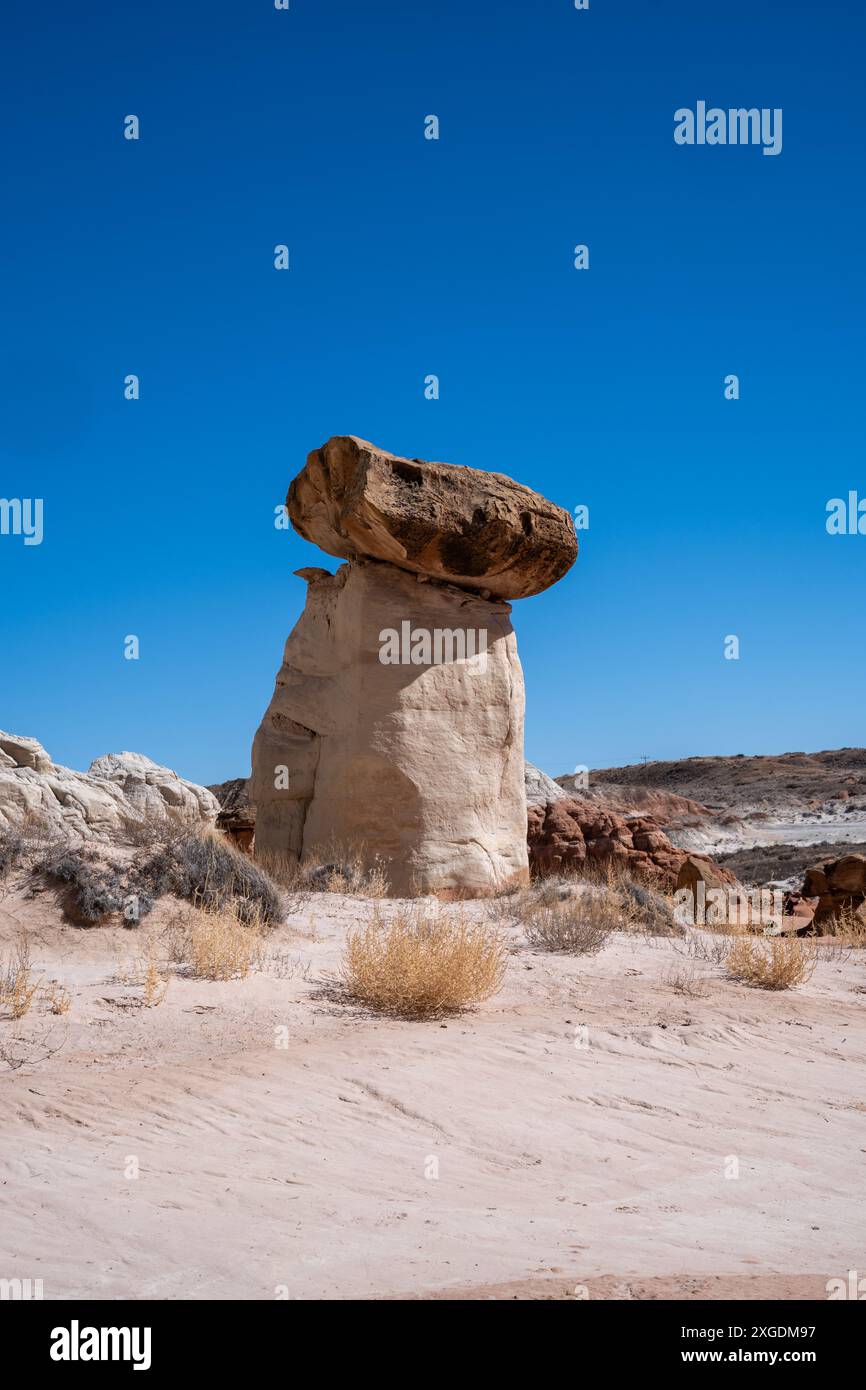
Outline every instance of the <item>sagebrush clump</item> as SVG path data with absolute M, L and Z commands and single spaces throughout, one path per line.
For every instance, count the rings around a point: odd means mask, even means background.
M 147 854 L 140 854 L 130 862 L 117 864 L 101 862 L 94 849 L 61 849 L 41 861 L 38 871 L 67 886 L 63 907 L 70 919 L 84 926 L 100 925 L 116 915 L 132 928 L 149 915 L 159 898 L 170 893 L 202 909 L 215 910 L 234 904 L 239 921 L 273 925 L 283 920 L 287 907 L 285 896 L 265 871 L 216 832 L 192 832 L 185 830 L 150 839 Z
M 121 913 L 130 894 L 127 877 L 118 867 L 99 864 L 91 852 L 79 850 L 62 850 L 43 861 L 39 868 L 45 875 L 67 885 L 64 908 L 69 917 L 83 925 L 96 925 L 115 913 Z
M 622 925 L 622 904 L 608 893 L 588 891 L 554 903 L 537 905 L 525 918 L 525 934 L 530 945 L 542 951 L 586 955 L 595 955 L 605 946 L 611 933 Z
M 218 910 L 232 904 L 236 909 L 238 920 L 245 923 L 255 921 L 269 925 L 279 923 L 285 915 L 286 905 L 283 895 L 266 872 L 222 837 L 215 833 L 185 834 L 168 839 L 136 870 L 136 883 L 155 898 L 170 892 L 203 909 Z
M 13 870 L 19 866 L 26 852 L 26 844 L 22 835 L 15 831 L 7 830 L 0 833 L 0 880 L 6 878 Z
M 590 867 L 580 872 L 575 871 L 539 876 L 529 887 L 495 899 L 489 911 L 494 919 L 503 917 L 516 926 L 525 925 L 533 919 L 566 903 L 589 902 L 594 898 L 596 905 L 575 910 L 580 916 L 592 912 L 596 920 L 606 919 L 612 931 L 642 932 L 649 935 L 678 937 L 684 935 L 684 928 L 677 922 L 671 900 L 657 888 L 609 865 Z M 550 921 L 556 935 L 556 923 Z M 552 945 L 544 949 L 558 949 Z

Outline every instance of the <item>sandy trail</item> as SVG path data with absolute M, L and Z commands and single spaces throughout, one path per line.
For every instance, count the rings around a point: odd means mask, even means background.
M 322 896 L 271 938 L 272 970 L 226 985 L 173 979 L 164 1004 L 151 1010 L 129 1005 L 138 992 L 114 980 L 118 957 L 142 952 L 144 932 L 52 926 L 44 902 L 0 904 L 3 935 L 24 926 L 33 941 L 34 962 L 74 990 L 64 1046 L 52 1058 L 0 1074 L 0 1278 L 43 1278 L 45 1297 L 171 1298 L 576 1297 L 823 1297 L 826 1279 L 866 1268 L 866 1220 L 860 1200 L 865 1161 L 866 952 L 829 955 L 806 986 L 781 996 L 749 990 L 710 964 L 695 967 L 708 982 L 708 997 L 681 997 L 665 977 L 685 963 L 668 941 L 620 936 L 592 960 L 533 954 L 517 929 L 505 989 L 478 1012 L 439 1024 L 383 1021 L 353 1011 L 322 993 L 322 978 L 337 965 L 347 925 L 367 909 L 354 900 Z M 22 1050 L 53 1021 L 36 1010 L 20 1023 L 1 1022 L 0 1036 Z

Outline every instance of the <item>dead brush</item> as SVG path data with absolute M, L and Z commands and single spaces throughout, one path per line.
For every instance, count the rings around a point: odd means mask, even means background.
M 202 832 L 203 827 L 199 817 L 182 808 L 165 805 L 159 818 L 148 816 L 142 807 L 139 814 L 129 813 L 120 815 L 119 839 L 128 846 L 155 849 L 169 841 L 181 841 Z
M 70 1010 L 72 996 L 65 986 L 56 981 L 49 984 L 43 991 L 43 997 L 50 1013 L 58 1016 L 66 1014 Z
M 682 938 L 670 940 L 670 946 L 673 951 L 693 961 L 720 966 L 725 964 L 731 949 L 732 940 L 745 934 L 745 928 L 732 924 L 718 927 L 686 928 Z
M 421 909 L 400 909 L 385 922 L 375 913 L 366 925 L 348 934 L 340 980 L 346 995 L 381 1014 L 414 1019 L 424 1019 L 454 1013 L 489 998 L 501 988 L 507 963 L 507 946 L 497 931 L 486 923 L 467 923 L 464 916 L 448 917 L 439 910 L 428 913 Z
M 263 937 L 269 925 L 263 917 L 251 912 L 249 903 L 245 905 L 242 916 L 239 904 L 230 902 L 221 906 L 195 908 L 189 915 L 177 918 L 168 926 L 167 937 L 169 959 L 189 977 L 219 981 L 246 978 L 252 969 L 260 967 L 263 955 Z
M 143 970 L 142 985 L 142 1002 L 146 1008 L 158 1007 L 164 1000 L 169 986 L 169 975 L 159 967 L 155 960 L 149 960 Z
M 40 980 L 34 976 L 31 964 L 29 945 L 25 937 L 21 935 L 7 958 L 0 963 L 0 1009 L 4 1010 L 9 1018 L 15 1020 L 22 1018 L 29 1010 L 38 991 Z
M 123 1002 L 123 1007 L 143 1006 L 148 1008 L 157 1007 L 162 1003 L 166 995 L 171 977 L 169 960 L 159 960 L 155 944 L 152 940 L 148 944 L 146 954 L 133 960 L 118 961 L 112 976 L 113 981 L 127 987 L 141 990 L 141 997 L 128 999 Z
M 279 980 L 290 980 L 298 977 L 306 981 L 309 977 L 312 963 L 303 960 L 299 954 L 286 951 L 271 950 L 263 957 L 257 968 L 263 973 L 268 974 Z
M 3 883 L 22 862 L 26 851 L 26 842 L 23 836 L 18 832 L 10 829 L 0 832 L 0 883 Z
M 812 976 L 817 960 L 817 948 L 815 943 L 798 938 L 766 937 L 755 938 L 743 935 L 735 939 L 728 952 L 725 963 L 729 975 L 745 984 L 768 990 L 784 990 L 805 982 Z
M 286 898 L 286 913 L 291 914 L 301 910 L 308 904 L 311 894 L 310 886 L 305 882 L 301 867 L 296 858 L 284 850 L 262 849 L 254 848 L 253 861 L 283 892 Z
M 170 972 L 169 963 L 158 959 L 155 942 L 151 940 L 148 944 L 146 955 L 137 964 L 137 978 L 136 983 L 141 989 L 141 1001 L 144 1007 L 149 1008 L 159 1007 L 166 997 L 170 980 Z
M 302 883 L 312 891 L 353 895 L 378 899 L 386 897 L 391 889 L 385 863 L 380 856 L 370 852 L 364 843 L 345 843 L 332 839 L 307 856 L 300 869 Z
M 513 926 L 526 925 L 541 909 L 554 908 L 565 902 L 593 896 L 610 903 L 613 930 L 641 934 L 647 937 L 682 937 L 684 929 L 677 919 L 670 898 L 650 882 L 618 865 L 590 862 L 581 869 L 541 876 L 535 879 L 530 887 L 494 901 L 489 910 L 491 918 L 504 916 Z
M 831 938 L 836 945 L 853 949 L 866 948 L 866 923 L 859 917 L 853 907 L 847 906 L 840 909 L 833 917 L 822 923 L 822 928 L 825 935 Z
M 243 922 L 255 923 L 259 928 L 278 925 L 284 918 L 287 906 L 281 890 L 261 867 L 235 847 L 220 832 L 200 829 L 190 834 L 181 824 L 161 839 L 148 859 L 135 865 L 136 891 L 145 895 L 150 906 L 164 894 L 171 893 L 206 911 L 230 910 Z
M 589 889 L 579 895 L 556 902 L 537 906 L 525 919 L 524 928 L 527 940 L 532 947 L 542 951 L 594 956 L 605 946 L 612 932 L 621 928 L 629 910 L 624 902 L 617 894 Z
M 689 966 L 671 968 L 662 975 L 662 983 L 668 986 L 676 993 L 683 996 L 695 998 L 706 997 L 709 993 L 709 984 L 705 977 L 700 976 Z

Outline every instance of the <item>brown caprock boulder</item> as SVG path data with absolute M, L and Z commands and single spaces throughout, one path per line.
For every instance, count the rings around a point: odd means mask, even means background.
M 290 485 L 286 504 L 294 529 L 328 553 L 346 559 L 370 558 L 498 598 L 515 599 L 540 593 L 563 576 L 577 557 L 577 541 L 572 519 L 565 510 L 505 476 L 468 467 L 398 457 L 354 436 L 337 436 L 309 455 L 305 467 Z

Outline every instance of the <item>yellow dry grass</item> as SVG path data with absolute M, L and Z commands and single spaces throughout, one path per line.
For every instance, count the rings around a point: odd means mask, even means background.
M 170 978 L 167 972 L 158 965 L 155 959 L 149 958 L 146 962 L 142 971 L 141 987 L 142 991 L 142 1001 L 145 1007 L 158 1007 L 164 1000 L 167 992 Z
M 0 965 L 0 1009 L 4 1010 L 7 1016 L 14 1020 L 20 1019 L 28 1012 L 39 988 L 39 979 L 35 977 L 32 970 L 29 946 L 25 937 L 21 934 L 9 955 Z
M 255 862 L 281 887 L 296 895 L 317 892 L 346 894 L 377 899 L 388 896 L 390 884 L 385 866 L 379 857 L 368 852 L 363 844 L 344 844 L 333 838 L 299 863 L 296 858 L 284 851 L 257 848 L 254 853 Z
M 71 1005 L 71 994 L 63 985 L 57 982 L 53 982 L 43 990 L 43 997 L 48 1007 L 49 1012 L 54 1015 L 63 1015 L 67 1013 Z
M 843 907 L 833 917 L 821 923 L 821 928 L 825 935 L 832 937 L 836 944 L 856 949 L 866 947 L 866 924 L 858 915 L 853 907 Z
M 432 1018 L 457 1011 L 487 999 L 501 988 L 506 966 L 507 948 L 499 933 L 487 923 L 467 923 L 464 916 L 448 917 L 440 910 L 400 909 L 384 922 L 375 913 L 367 925 L 349 933 L 340 979 L 348 995 L 379 1013 L 409 1018 Z
M 781 990 L 791 988 L 808 980 L 814 971 L 817 955 L 815 943 L 798 938 L 738 936 L 734 941 L 725 959 L 726 969 L 732 977 L 752 986 L 770 990 Z
M 171 961 L 184 969 L 185 973 L 196 978 L 218 981 L 246 978 L 261 960 L 263 945 L 262 940 L 266 924 L 256 916 L 246 922 L 242 921 L 236 904 L 229 903 L 224 906 L 212 908 L 198 908 L 173 923 L 169 930 L 169 951 Z

